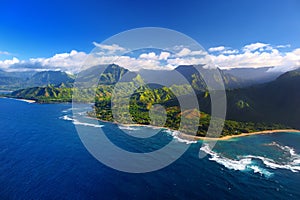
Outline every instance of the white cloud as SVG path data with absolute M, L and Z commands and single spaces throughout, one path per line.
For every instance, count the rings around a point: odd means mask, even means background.
M 215 52 L 224 51 L 225 49 L 225 47 L 223 46 L 219 46 L 217 47 L 213 47 L 208 49 L 209 52 Z
M 10 55 L 12 54 L 6 51 L 0 51 L 0 55 Z
M 30 59 L 30 62 L 35 63 L 40 63 L 41 65 L 42 66 L 47 67 L 64 70 L 73 71 L 77 71 L 82 65 L 84 61 L 87 57 L 87 54 L 83 52 L 78 52 L 75 50 L 73 50 L 69 53 L 65 53 L 57 54 L 52 57 L 48 58 L 42 58 Z
M 168 52 L 161 52 L 159 58 L 159 60 L 167 60 L 170 56 L 171 54 Z
M 258 43 L 254 43 L 244 46 L 243 50 L 246 52 L 251 52 L 257 50 L 257 49 L 262 50 L 264 49 L 262 48 L 269 46 L 269 44 L 268 44 L 257 42 Z
M 157 60 L 158 58 L 158 57 L 154 52 L 150 52 L 148 53 L 144 53 L 139 56 L 139 58 L 146 59 L 153 59 Z
M 234 54 L 239 52 L 238 50 L 229 48 L 230 47 L 221 46 L 217 46 L 219 47 L 213 47 L 208 49 L 208 51 L 212 53 L 227 54 Z
M 296 49 L 290 52 L 284 53 L 280 52 L 276 49 L 272 48 L 272 50 L 260 51 L 251 52 L 247 51 L 240 54 L 232 55 L 211 55 L 211 58 L 215 64 L 217 64 L 222 68 L 239 68 L 243 67 L 250 68 L 256 68 L 270 66 L 276 67 L 274 69 L 282 71 L 288 71 L 300 67 L 300 49 Z
M 19 71 L 34 70 L 38 71 L 45 70 L 60 70 L 75 73 L 83 69 L 82 66 L 87 67 L 93 66 L 99 64 L 108 64 L 115 63 L 130 70 L 136 71 L 142 68 L 149 69 L 173 69 L 179 65 L 202 64 L 216 65 L 223 69 L 230 68 L 243 68 L 241 67 L 256 68 L 270 66 L 275 66 L 274 70 L 287 71 L 300 67 L 300 48 L 285 52 L 280 51 L 280 45 L 276 46 L 263 43 L 255 43 L 244 46 L 240 51 L 229 47 L 219 48 L 219 51 L 215 54 L 209 54 L 202 50 L 192 50 L 186 47 L 178 48 L 174 53 L 163 51 L 159 53 L 151 52 L 144 53 L 136 57 L 131 57 L 128 55 L 118 56 L 118 53 L 112 55 L 112 51 L 118 51 L 126 49 L 117 45 L 105 46 L 100 46 L 107 51 L 100 55 L 98 51 L 94 54 L 88 54 L 74 50 L 68 53 L 60 53 L 48 58 L 32 58 L 28 60 L 19 60 L 18 58 L 14 58 L 0 61 L 0 69 L 8 71 Z
M 177 56 L 181 57 L 188 56 L 191 52 L 191 50 L 187 48 L 183 48 L 180 52 L 177 53 Z
M 177 54 L 176 52 L 176 56 L 179 57 L 194 56 L 203 56 L 207 54 L 204 50 L 191 50 L 185 47 L 183 47 Z
M 19 63 L 20 61 L 18 58 L 14 57 L 14 58 L 1 61 L 0 59 L 0 68 L 5 69 L 9 68 L 11 65 Z
M 239 51 L 235 49 L 233 50 L 227 49 L 229 50 L 225 50 L 220 53 L 225 54 L 235 54 L 239 52 Z
M 126 51 L 126 49 L 116 44 L 109 45 L 97 43 L 98 42 L 93 42 L 93 43 L 98 49 L 95 50 L 98 51 L 99 55 L 103 55 L 114 54 L 117 52 L 122 52 Z
M 49 58 L 32 58 L 28 60 L 18 60 L 20 59 L 14 57 L 13 59 L 9 60 L 0 61 L 0 68 L 5 70 L 8 71 L 24 71 L 33 70 L 37 71 L 46 70 L 60 70 L 70 72 L 77 72 L 81 67 L 88 55 L 86 53 L 82 52 L 78 52 L 75 50 L 73 50 L 69 53 L 64 53 L 56 54 L 53 56 Z
M 277 45 L 276 48 L 290 48 L 292 46 L 289 44 L 285 44 L 287 45 Z

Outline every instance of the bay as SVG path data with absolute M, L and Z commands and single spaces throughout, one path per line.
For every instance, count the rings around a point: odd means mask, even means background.
M 300 199 L 298 188 L 300 184 L 299 162 L 300 142 L 300 133 L 278 133 L 237 138 L 227 141 L 221 141 L 212 149 L 200 141 L 189 144 L 189 141 L 178 140 L 178 149 L 191 145 L 188 149 L 180 158 L 170 165 L 160 170 L 147 173 L 136 174 L 121 172 L 108 167 L 97 160 L 86 150 L 79 137 L 74 125 L 81 126 L 87 133 L 93 129 L 101 127 L 106 130 L 108 138 L 123 149 L 134 152 L 149 152 L 157 150 L 175 139 L 170 132 L 163 130 L 157 135 L 148 139 L 135 139 L 122 134 L 122 130 L 116 124 L 100 122 L 95 124 L 84 115 L 84 111 L 90 109 L 90 105 L 82 105 L 82 111 L 73 111 L 83 115 L 79 121 L 73 121 L 71 104 L 32 104 L 18 100 L 1 98 L 0 106 L 0 199 L 157 199 L 243 199 L 247 198 L 272 199 Z M 132 127 L 124 127 L 133 133 L 147 133 L 154 130 L 149 127 Z M 207 152 L 208 154 L 204 159 L 198 159 L 199 151 Z

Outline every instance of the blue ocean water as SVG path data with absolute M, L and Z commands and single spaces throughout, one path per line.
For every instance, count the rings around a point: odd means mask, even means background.
M 132 152 L 143 152 L 152 151 L 160 148 L 172 140 L 175 134 L 169 131 L 164 131 L 148 141 L 128 140 L 121 132 L 117 125 L 109 123 L 94 124 L 80 111 L 83 119 L 75 121 L 72 117 L 71 104 L 31 104 L 26 102 L 10 99 L 0 99 L 0 199 L 246 199 L 300 199 L 299 187 L 300 183 L 300 133 L 281 133 L 251 136 L 227 141 L 220 141 L 212 150 L 207 143 L 203 147 L 201 141 L 192 144 L 184 154 L 176 161 L 167 167 L 157 171 L 140 174 L 133 174 L 117 171 L 106 166 L 95 159 L 84 147 L 76 131 L 74 124 L 83 128 L 88 132 L 100 126 L 108 132 L 108 136 L 117 145 Z M 146 133 L 152 129 L 147 127 L 123 127 L 131 132 Z M 178 149 L 182 148 L 190 142 L 178 139 Z M 209 154 L 205 158 L 199 159 L 198 155 L 200 150 Z M 82 105 L 84 109 L 88 109 L 90 105 Z

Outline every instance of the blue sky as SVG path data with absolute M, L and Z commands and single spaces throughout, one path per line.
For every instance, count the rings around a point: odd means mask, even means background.
M 264 42 L 276 45 L 285 44 L 290 44 L 294 47 L 300 47 L 300 1 L 294 0 L 269 0 L 259 1 L 255 0 L 235 1 L 210 0 L 204 1 L 140 1 L 91 1 L 87 0 L 81 1 L 23 1 L 5 0 L 0 2 L 0 51 L 12 52 L 22 58 L 50 56 L 60 52 L 68 52 L 74 49 L 88 52 L 93 48 L 92 41 L 100 42 L 117 33 L 133 28 L 149 26 L 155 26 L 169 28 L 185 33 L 195 39 L 207 49 L 214 46 L 224 45 L 239 48 L 249 43 L 258 42 Z
M 182 32 L 195 39 L 207 50 L 212 47 L 224 46 L 234 49 L 241 49 L 246 45 L 259 42 L 275 46 L 280 45 L 291 45 L 281 51 L 290 51 L 300 47 L 300 1 L 294 0 L 248 0 L 232 1 L 214 0 L 156 1 L 118 1 L 114 0 L 100 1 L 95 0 L 73 1 L 66 0 L 62 1 L 53 0 L 49 1 L 29 1 L 1 0 L 0 5 L 0 60 L 9 59 L 16 57 L 21 60 L 32 58 L 50 57 L 58 53 L 70 52 L 74 50 L 88 53 L 94 48 L 93 41 L 100 42 L 117 33 L 134 28 L 151 26 L 169 28 Z

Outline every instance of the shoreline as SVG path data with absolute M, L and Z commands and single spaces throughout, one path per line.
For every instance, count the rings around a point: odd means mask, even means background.
M 250 136 L 255 135 L 267 134 L 283 132 L 299 132 L 300 134 L 300 130 L 294 129 L 276 129 L 274 130 L 267 130 L 254 132 L 248 133 L 243 133 L 235 135 L 229 135 L 217 138 L 200 136 L 195 136 L 183 133 L 178 131 L 179 133 L 177 136 L 182 139 L 185 139 L 193 141 L 203 140 L 203 141 L 207 140 L 208 141 L 226 141 L 235 138 Z M 126 126 L 131 127 L 129 126 L 144 127 L 150 127 L 156 129 L 162 128 L 165 129 L 172 131 L 176 131 L 178 130 L 173 130 L 167 127 L 160 127 L 151 125 L 135 124 L 125 124 L 114 122 L 102 120 L 95 117 L 87 116 L 89 118 L 108 123 L 110 123 L 122 126 Z
M 282 132 L 299 132 L 300 134 L 300 130 L 294 129 L 276 129 L 274 130 L 267 130 L 254 132 L 248 133 L 242 133 L 235 135 L 229 135 L 217 138 L 201 136 L 197 136 L 191 135 L 184 133 L 178 131 L 179 132 L 178 137 L 182 139 L 187 139 L 193 141 L 203 140 L 204 141 L 224 141 L 229 140 L 235 138 L 250 136 L 254 135 L 267 134 Z M 160 127 L 151 125 L 137 124 L 124 124 L 116 122 L 107 121 L 99 119 L 95 117 L 89 116 L 88 115 L 85 117 L 108 123 L 110 123 L 122 126 L 126 126 L 131 127 L 129 126 L 144 127 L 148 127 L 156 129 L 166 129 L 172 131 L 177 131 L 170 128 L 166 127 Z M 0 98 L 6 98 L 25 102 L 30 103 L 36 103 L 36 101 L 34 100 L 18 98 L 2 97 Z
M 181 137 L 184 139 L 200 140 L 217 141 L 224 141 L 229 140 L 235 138 L 250 136 L 255 135 L 269 134 L 273 133 L 288 132 L 299 132 L 300 134 L 300 130 L 294 129 L 277 129 L 275 130 L 270 130 L 260 131 L 249 133 L 243 133 L 236 135 L 231 135 L 225 136 L 218 138 L 207 137 L 199 136 L 194 136 L 183 133 L 182 133 L 178 136 Z
M 21 101 L 29 103 L 36 103 L 36 101 L 35 100 L 25 99 L 19 98 L 21 99 L 17 98 L 3 97 L 0 98 L 5 98 L 15 100 Z

